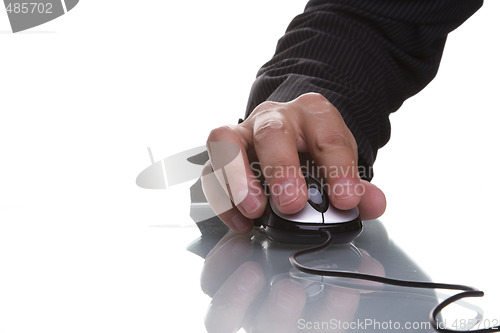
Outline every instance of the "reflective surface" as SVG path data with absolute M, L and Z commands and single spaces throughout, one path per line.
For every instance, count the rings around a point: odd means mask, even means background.
M 376 330 L 385 331 L 400 330 L 403 325 L 412 325 L 413 330 L 431 331 L 428 322 L 429 313 L 437 301 L 434 291 L 398 288 L 362 281 L 308 275 L 291 268 L 288 258 L 293 251 L 303 248 L 269 242 L 267 238 L 257 232 L 252 235 L 241 235 L 230 232 L 219 240 L 206 256 L 201 279 L 201 289 L 212 298 L 205 321 L 208 332 L 234 332 L 242 326 L 249 332 L 351 331 Z M 320 253 L 309 255 L 300 261 L 307 266 L 324 269 L 350 271 L 382 276 L 422 281 L 428 281 L 428 277 L 396 246 L 389 239 L 380 221 L 368 221 L 365 231 L 354 244 L 331 247 Z M 208 237 L 203 237 L 189 247 L 191 251 L 204 255 L 201 249 L 205 242 L 214 241 Z
M 436 302 L 434 292 L 404 290 L 386 286 L 369 286 L 341 281 L 318 281 L 319 277 L 305 276 L 292 269 L 286 256 L 294 249 L 269 243 L 262 235 L 232 237 L 219 234 L 206 243 L 190 216 L 190 181 L 164 190 L 147 190 L 136 186 L 136 176 L 153 164 L 146 148 L 151 147 L 155 162 L 204 144 L 210 129 L 225 124 L 235 124 L 244 113 L 250 87 L 258 69 L 270 58 L 281 35 L 293 17 L 302 11 L 306 1 L 274 0 L 236 1 L 82 1 L 66 15 L 28 33 L 11 34 L 7 15 L 0 16 L 2 55 L 0 97 L 0 333 L 206 332 L 208 328 L 246 331 L 298 329 L 311 323 L 333 319 L 422 320 L 427 322 L 427 312 Z M 434 81 L 391 117 L 392 141 L 378 153 L 373 182 L 386 192 L 389 207 L 379 222 L 368 221 L 354 248 L 333 248 L 315 256 L 301 258 L 305 262 L 369 271 L 397 278 L 431 278 L 435 281 L 472 285 L 487 292 L 485 298 L 467 301 L 480 307 L 491 324 L 500 317 L 500 289 L 498 283 L 499 179 L 497 173 L 500 157 L 498 150 L 500 51 L 498 40 L 500 1 L 486 1 L 484 8 L 449 36 L 439 73 Z M 449 324 L 477 316 L 474 310 L 457 306 L 444 314 Z M 206 212 L 199 206 L 199 221 Z
M 309 246 L 279 243 L 270 239 L 259 229 L 244 235 L 225 230 L 221 221 L 212 219 L 197 222 L 203 235 L 188 247 L 189 251 L 205 259 L 201 276 L 201 290 L 212 299 L 205 317 L 205 325 L 208 332 L 236 332 L 241 328 L 248 332 L 323 332 L 398 331 L 402 330 L 434 332 L 429 320 L 430 313 L 440 302 L 434 289 L 422 289 L 394 286 L 361 280 L 320 276 L 303 273 L 292 267 L 289 261 L 289 255 Z M 427 282 L 432 280 L 389 237 L 381 221 L 365 221 L 364 231 L 354 242 L 342 245 L 333 245 L 322 251 L 309 254 L 299 260 L 301 264 L 311 268 L 361 273 L 401 280 Z M 461 317 L 462 323 L 450 322 L 441 316 L 437 317 L 440 327 L 468 330 L 483 320 L 483 309 L 462 301 L 452 307 L 458 316 L 457 309 L 464 310 L 469 317 Z M 196 184 L 190 189 L 195 191 L 200 188 Z

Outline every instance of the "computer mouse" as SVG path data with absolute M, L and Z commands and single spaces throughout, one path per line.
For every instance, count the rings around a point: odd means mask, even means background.
M 308 193 L 308 199 L 307 203 L 303 209 L 297 213 L 293 214 L 283 214 L 277 208 L 272 198 L 269 196 L 268 204 L 264 213 L 260 218 L 256 220 L 256 225 L 262 229 L 272 240 L 285 243 L 310 244 L 323 243 L 326 236 L 320 231 L 327 230 L 332 234 L 334 243 L 339 244 L 343 244 L 351 242 L 361 234 L 362 230 L 362 222 L 360 218 L 358 207 L 348 210 L 341 210 L 334 207 L 330 202 L 325 185 L 307 173 L 304 177 L 306 181 Z

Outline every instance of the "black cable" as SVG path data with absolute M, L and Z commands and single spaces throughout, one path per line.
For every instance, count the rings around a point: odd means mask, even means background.
M 429 318 L 431 325 L 439 332 L 465 332 L 463 331 L 453 330 L 441 327 L 438 323 L 437 317 L 442 310 L 447 306 L 461 299 L 469 297 L 480 297 L 484 296 L 484 292 L 472 287 L 463 285 L 442 283 L 411 281 L 401 280 L 366 274 L 350 272 L 316 269 L 305 266 L 299 263 L 296 258 L 303 255 L 320 251 L 330 246 L 333 241 L 331 233 L 326 230 L 321 230 L 327 237 L 326 241 L 320 245 L 295 252 L 290 255 L 289 259 L 292 265 L 299 270 L 307 274 L 364 280 L 405 287 L 415 288 L 436 289 L 459 290 L 462 292 L 446 299 L 436 306 L 431 312 Z M 475 332 L 479 333 L 500 332 L 500 326 L 493 327 L 469 331 L 466 332 Z

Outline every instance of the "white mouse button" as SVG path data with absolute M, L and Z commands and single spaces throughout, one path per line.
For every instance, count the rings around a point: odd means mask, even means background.
M 270 198 L 270 204 L 271 208 L 276 215 L 288 221 L 291 223 L 295 222 L 300 223 L 315 223 L 315 224 L 323 222 L 323 218 L 321 213 L 308 204 L 307 203 L 302 210 L 297 213 L 293 214 L 284 214 L 279 211 L 276 206 L 273 200 Z
M 359 216 L 359 211 L 357 207 L 354 208 L 349 210 L 341 210 L 336 208 L 331 205 L 330 205 L 327 211 L 323 214 L 324 218 L 324 223 L 340 223 L 349 222 L 355 219 Z

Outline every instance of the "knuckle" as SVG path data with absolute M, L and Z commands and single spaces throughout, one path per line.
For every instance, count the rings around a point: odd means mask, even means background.
M 264 113 L 270 110 L 274 110 L 275 108 L 280 106 L 282 103 L 275 102 L 271 101 L 264 101 L 256 107 L 252 113 L 252 115 L 259 113 Z
M 308 92 L 310 93 L 306 93 L 298 97 L 298 100 L 310 102 L 325 103 L 329 103 L 328 99 L 321 94 L 320 93 L 312 92 Z
M 311 117 L 317 121 L 323 123 L 340 122 L 342 118 L 337 108 L 326 98 L 323 95 L 315 93 L 311 93 L 300 96 L 298 100 L 302 116 Z
M 226 135 L 234 130 L 233 129 L 231 125 L 226 125 L 214 129 L 210 132 L 207 139 L 207 143 L 212 142 L 223 141 L 224 138 L 228 136 Z
M 330 111 L 334 107 L 333 106 L 328 99 L 321 94 L 319 93 L 307 93 L 300 96 L 297 99 L 298 102 L 307 106 L 312 110 L 325 110 L 325 109 Z
M 331 132 L 318 135 L 314 143 L 315 150 L 322 152 L 327 152 L 332 150 L 341 148 L 342 149 L 351 148 L 352 146 L 349 139 L 344 134 L 337 132 Z
M 255 107 L 251 114 L 250 114 L 248 118 L 255 122 L 256 121 L 260 118 L 264 116 L 266 116 L 266 117 L 270 114 L 276 113 L 278 109 L 282 107 L 283 103 L 274 102 L 270 101 L 265 101 Z
M 284 121 L 277 117 L 271 117 L 273 118 L 268 118 L 261 121 L 255 124 L 254 131 L 254 139 L 257 141 L 266 140 L 267 138 L 272 137 L 276 135 L 280 135 L 285 134 L 288 132 Z

